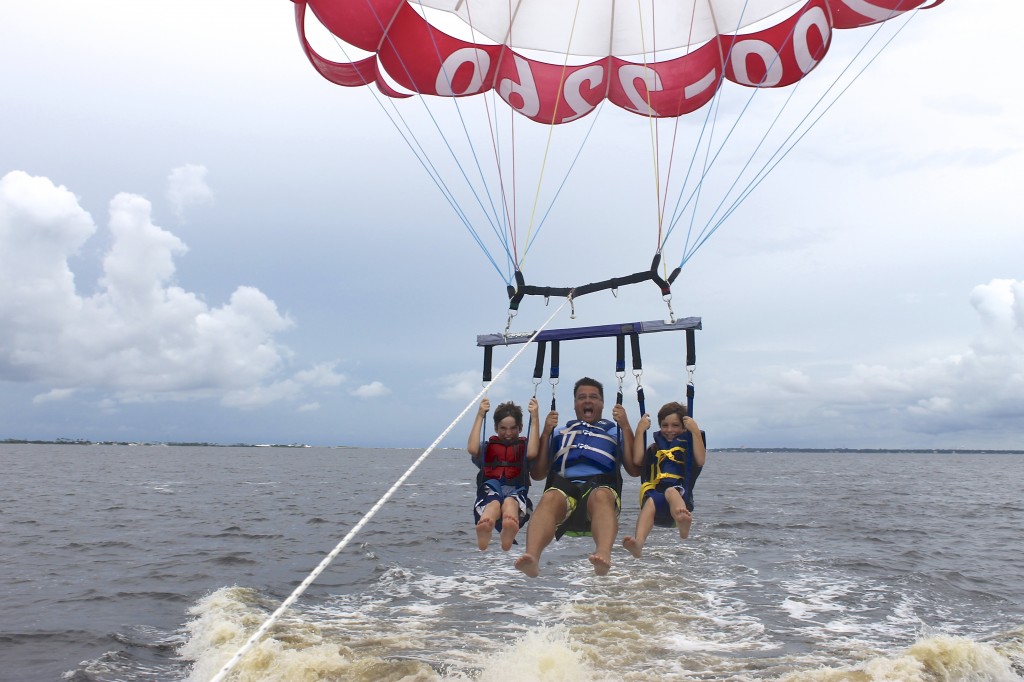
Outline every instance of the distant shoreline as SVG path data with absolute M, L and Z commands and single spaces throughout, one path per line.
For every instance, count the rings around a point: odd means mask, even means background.
M 1024 450 L 1000 449 L 913 448 L 806 448 L 784 447 L 728 447 L 724 448 L 708 448 L 708 452 L 721 453 L 741 453 L 748 452 L 761 453 L 854 454 L 889 453 L 942 454 L 1024 454 Z M 362 446 L 340 445 L 316 446 L 298 443 L 288 444 L 263 444 L 235 443 L 231 444 L 204 442 L 140 442 L 118 441 L 96 441 L 61 438 L 54 440 L 44 440 L 8 438 L 0 440 L 0 445 L 8 444 L 15 445 L 108 445 L 150 447 L 216 447 L 253 448 L 302 448 L 319 447 L 345 449 L 358 448 Z M 405 447 L 401 448 L 388 448 L 379 446 L 365 449 L 418 449 Z

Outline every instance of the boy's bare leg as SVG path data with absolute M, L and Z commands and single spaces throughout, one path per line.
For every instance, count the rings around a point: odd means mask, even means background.
M 669 488 L 665 493 L 666 499 L 669 503 L 672 516 L 676 522 L 679 532 L 680 539 L 687 539 L 692 523 L 692 515 L 688 510 L 682 496 L 676 488 Z
M 618 530 L 618 523 L 614 492 L 610 488 L 601 487 L 593 490 L 587 497 L 588 511 L 591 521 L 591 532 L 595 545 L 595 552 L 588 557 L 594 568 L 596 575 L 601 576 L 606 575 L 611 567 L 611 553 Z
M 500 512 L 500 503 L 496 500 L 487 504 L 476 526 L 476 532 L 479 550 L 485 550 L 488 548 L 495 525 Z
M 643 548 L 647 537 L 653 527 L 655 514 L 655 506 L 654 501 L 649 498 L 645 500 L 643 508 L 638 516 L 634 536 L 626 536 L 623 541 L 623 546 L 636 558 L 642 558 Z
M 566 517 L 568 509 L 568 503 L 564 495 L 559 490 L 548 490 L 543 495 L 528 525 L 526 543 L 526 552 L 515 560 L 515 568 L 530 577 L 537 577 L 539 573 L 541 554 L 554 538 L 556 527 L 559 522 Z
M 505 500 L 503 507 L 502 522 L 502 527 L 500 535 L 502 550 L 507 551 L 512 547 L 515 538 L 520 528 L 519 522 L 520 510 L 518 502 L 515 498 L 510 497 Z

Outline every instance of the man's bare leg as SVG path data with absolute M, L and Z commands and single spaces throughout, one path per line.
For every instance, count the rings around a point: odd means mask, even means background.
M 588 511 L 591 522 L 591 532 L 595 545 L 595 552 L 589 556 L 589 561 L 593 564 L 596 575 L 601 576 L 606 575 L 611 567 L 611 553 L 618 530 L 618 523 L 614 492 L 610 488 L 601 487 L 593 490 L 587 497 Z
M 515 568 L 530 577 L 537 577 L 539 574 L 541 554 L 554 538 L 557 524 L 566 516 L 568 503 L 563 493 L 557 490 L 549 490 L 544 493 L 527 527 L 526 552 L 515 561 Z

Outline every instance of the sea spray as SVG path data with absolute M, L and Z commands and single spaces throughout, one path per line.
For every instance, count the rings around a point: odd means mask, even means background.
M 570 639 L 568 630 L 563 626 L 539 626 L 528 630 L 525 635 L 517 639 L 507 648 L 489 658 L 477 677 L 478 682 L 578 682 L 585 679 L 590 682 L 613 681 L 620 678 L 606 677 L 588 664 L 586 653 Z
M 439 679 L 436 673 L 427 663 L 411 660 L 387 660 L 371 655 L 359 654 L 324 632 L 323 623 L 314 624 L 294 612 L 286 615 L 235 667 L 231 679 L 240 682 L 315 682 L 321 680 L 346 680 L 372 682 L 391 680 L 410 682 L 425 682 Z M 188 680 L 204 682 L 215 676 L 266 618 L 274 607 L 253 590 L 239 587 L 220 588 L 201 600 L 189 611 L 195 618 L 187 623 L 188 639 L 178 650 L 181 656 L 194 662 Z
M 847 668 L 826 668 L 802 671 L 784 676 L 779 682 L 1020 682 L 1024 679 L 1013 668 L 1010 661 L 991 645 L 966 638 L 936 635 L 923 638 L 898 655 L 874 657 L 861 664 Z

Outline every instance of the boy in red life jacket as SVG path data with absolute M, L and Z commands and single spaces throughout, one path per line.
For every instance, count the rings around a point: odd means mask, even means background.
M 637 519 L 635 534 L 624 538 L 623 544 L 636 558 L 640 558 L 646 538 L 654 525 L 665 527 L 678 526 L 680 538 L 687 539 L 692 522 L 693 488 L 706 460 L 706 449 L 701 431 L 697 423 L 687 415 L 687 407 L 677 402 L 669 402 L 658 411 L 659 430 L 653 434 L 653 443 L 645 449 L 643 435 L 651 425 L 650 415 L 644 414 L 638 422 L 632 453 L 634 465 L 641 468 L 640 513 Z
M 489 399 L 483 398 L 468 439 L 467 449 L 480 471 L 477 477 L 478 492 L 474 508 L 478 546 L 481 551 L 488 548 L 494 529 L 499 530 L 502 550 L 509 551 L 519 530 L 530 518 L 534 506 L 528 495 L 530 480 L 528 463 L 536 458 L 539 450 L 538 419 L 538 403 L 535 397 L 530 400 L 528 407 L 534 426 L 530 431 L 528 440 L 520 436 L 523 426 L 523 410 L 512 402 L 499 404 L 494 413 L 495 434 L 485 443 L 481 444 L 481 433 L 485 416 L 490 407 Z

